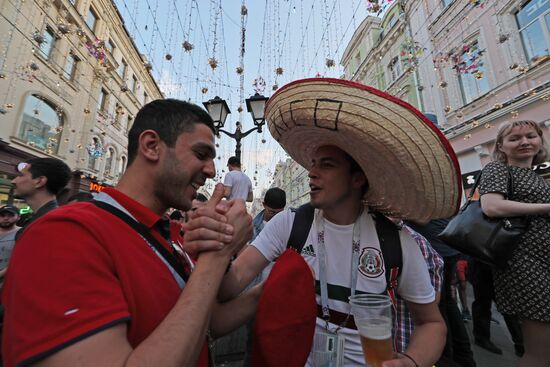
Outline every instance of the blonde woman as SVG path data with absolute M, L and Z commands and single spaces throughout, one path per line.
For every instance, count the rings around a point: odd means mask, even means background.
M 550 185 L 532 170 L 532 166 L 548 160 L 548 150 L 545 144 L 542 131 L 537 123 L 532 121 L 514 121 L 503 125 L 497 135 L 493 156 L 494 161 L 490 163 L 483 169 L 480 186 L 481 206 L 484 213 L 491 217 L 531 216 L 531 220 L 528 230 L 522 237 L 518 246 L 515 250 L 506 270 L 495 269 L 494 275 L 496 303 L 500 313 L 516 315 L 521 319 L 524 337 L 525 353 L 518 365 L 522 367 L 550 366 Z M 511 199 L 507 197 L 510 174 L 513 181 L 513 188 Z

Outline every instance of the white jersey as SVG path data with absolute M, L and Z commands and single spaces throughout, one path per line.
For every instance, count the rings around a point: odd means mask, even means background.
M 337 225 L 324 219 L 324 234 L 326 253 L 329 308 L 346 314 L 350 311 L 348 299 L 351 293 L 351 270 L 353 228 L 354 224 L 346 225 Z M 407 301 L 422 304 L 432 303 L 435 299 L 435 292 L 430 280 L 427 266 L 419 247 L 411 236 L 405 231 L 399 231 L 403 255 L 403 264 L 397 290 L 398 294 Z M 383 293 L 386 289 L 385 269 L 374 221 L 371 215 L 365 210 L 359 219 L 360 229 L 360 250 L 359 266 L 352 271 L 358 272 L 356 290 L 371 293 Z M 272 217 L 252 244 L 270 261 L 276 260 L 286 249 L 295 214 L 288 209 Z M 316 209 L 313 223 L 307 239 L 300 254 L 315 271 L 317 284 L 319 280 L 318 235 L 318 224 L 320 210 Z M 344 328 L 339 331 L 345 337 L 345 366 L 365 365 L 364 359 L 357 330 Z M 325 321 L 317 317 L 317 331 L 325 330 Z M 329 328 L 336 331 L 337 325 L 329 323 Z M 321 304 L 320 295 L 316 294 L 317 303 Z

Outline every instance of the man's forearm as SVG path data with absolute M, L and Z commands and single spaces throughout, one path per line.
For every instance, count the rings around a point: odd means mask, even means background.
M 228 262 L 229 258 L 213 252 L 211 253 L 203 253 L 199 258 L 194 271 L 172 310 L 150 336 L 146 339 L 133 351 L 128 360 L 126 366 L 140 366 L 142 361 L 149 361 L 158 366 L 174 367 L 195 365 L 203 345 L 218 289 Z
M 434 365 L 441 356 L 445 344 L 446 336 L 446 328 L 444 322 L 428 322 L 421 325 L 415 325 L 406 353 L 412 357 L 417 362 L 420 367 L 430 367 Z
M 229 333 L 253 318 L 261 295 L 262 286 L 261 284 L 253 287 L 236 298 L 228 302 L 218 304 L 214 306 L 214 310 L 212 316 L 210 325 L 212 336 L 217 338 Z

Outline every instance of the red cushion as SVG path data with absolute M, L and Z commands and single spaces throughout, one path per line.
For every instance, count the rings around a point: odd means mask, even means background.
M 264 285 L 263 291 L 258 306 L 254 328 L 254 334 L 252 356 L 252 366 L 303 367 L 307 359 L 312 346 L 316 320 L 316 311 L 317 307 L 315 297 L 314 280 L 311 270 L 305 261 L 296 251 L 288 249 L 278 259 Z

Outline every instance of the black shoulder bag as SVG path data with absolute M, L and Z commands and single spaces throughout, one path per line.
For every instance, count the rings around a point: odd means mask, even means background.
M 504 269 L 508 266 L 508 262 L 511 258 L 514 251 L 519 244 L 521 238 L 528 228 L 530 220 L 528 216 L 505 218 L 491 218 L 484 214 L 481 208 L 481 203 L 472 199 L 481 177 L 480 173 L 474 185 L 466 203 L 438 237 L 445 241 L 448 245 L 465 254 L 485 263 Z M 513 200 L 513 177 L 508 167 L 508 200 Z

